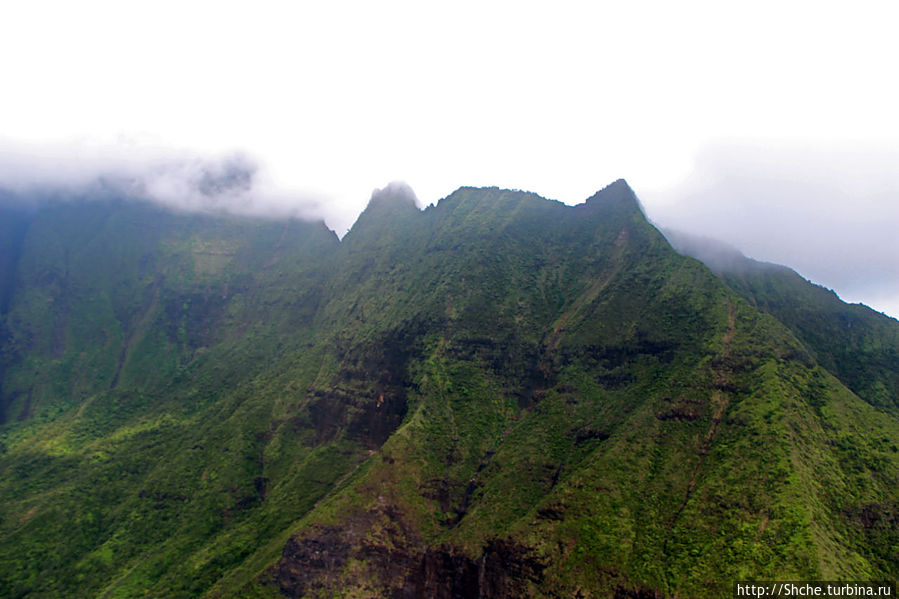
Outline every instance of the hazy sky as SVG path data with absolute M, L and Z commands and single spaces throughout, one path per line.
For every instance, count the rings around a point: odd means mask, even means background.
M 426 205 L 464 185 L 493 185 L 527 190 L 575 204 L 613 180 L 626 177 L 656 222 L 726 239 L 753 257 L 787 264 L 844 296 L 899 316 L 899 160 L 899 84 L 897 78 L 899 4 L 893 2 L 624 2 L 607 3 L 455 2 L 167 2 L 45 2 L 34 0 L 4 6 L 0 19 L 0 183 L 37 178 L 74 180 L 104 169 L 152 170 L 155 192 L 202 207 L 209 180 L 245 168 L 256 195 L 250 211 L 321 215 L 342 235 L 375 189 L 396 178 L 407 181 Z M 239 209 L 247 196 L 227 190 L 226 204 Z

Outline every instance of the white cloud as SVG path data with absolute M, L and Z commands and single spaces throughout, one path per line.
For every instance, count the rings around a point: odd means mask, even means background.
M 207 155 L 146 145 L 124 140 L 112 145 L 86 143 L 50 144 L 24 144 L 0 140 L 0 186 L 26 199 L 36 192 L 52 192 L 61 198 L 76 197 L 100 184 L 126 197 L 146 199 L 180 210 L 239 214 L 259 217 L 325 219 L 341 224 L 348 218 L 328 202 L 326 197 L 308 191 L 283 189 L 274 185 L 264 168 L 242 153 Z
M 710 146 L 697 157 L 694 172 L 680 185 L 666 191 L 641 194 L 650 217 L 664 226 L 725 240 L 754 258 L 788 265 L 819 284 L 835 289 L 845 300 L 865 303 L 895 315 L 895 306 L 899 304 L 899 183 L 899 149 L 867 144 L 849 144 L 839 147 L 816 147 L 754 142 L 734 142 Z
M 863 0 L 853 3 L 765 0 L 742 5 L 710 1 L 594 3 L 476 2 L 467 0 L 439 6 L 410 1 L 305 3 L 266 1 L 254 3 L 161 1 L 143 5 L 92 0 L 75 3 L 37 0 L 8 6 L 0 23 L 0 130 L 10 141 L 119 147 L 119 138 L 140 139 L 138 146 L 189 148 L 198 156 L 228 156 L 241 149 L 259 161 L 256 185 L 267 188 L 277 207 L 291 206 L 291 197 L 314 198 L 329 224 L 341 234 L 363 208 L 372 189 L 397 178 L 409 182 L 426 205 L 465 185 L 492 185 L 525 189 L 575 204 L 618 177 L 626 178 L 644 199 L 681 198 L 694 155 L 714 139 L 772 139 L 782 143 L 832 147 L 848 139 L 899 149 L 899 86 L 892 75 L 899 50 L 899 4 L 884 0 Z M 786 204 L 762 208 L 758 200 L 740 199 L 741 189 L 723 186 L 718 196 L 748 203 L 749 208 L 780 211 L 785 217 L 764 238 L 805 235 L 802 230 L 782 231 L 793 219 Z M 892 197 L 850 192 L 853 201 L 892 202 Z M 840 185 L 872 180 L 863 169 L 858 177 L 844 169 Z M 769 182 L 748 187 L 777 196 L 784 188 Z M 746 187 L 751 176 L 729 171 L 728 180 Z M 806 168 L 802 194 L 820 173 Z M 812 238 L 795 247 L 814 247 Z M 870 254 L 893 251 L 890 245 Z

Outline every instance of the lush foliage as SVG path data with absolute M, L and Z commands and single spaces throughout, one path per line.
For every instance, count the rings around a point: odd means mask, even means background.
M 644 591 L 677 596 L 728 596 L 736 579 L 878 579 L 899 577 L 899 423 L 896 419 L 895 346 L 899 324 L 878 315 L 855 346 L 833 339 L 834 315 L 800 285 L 759 277 L 723 282 L 697 261 L 678 255 L 644 218 L 627 184 L 618 181 L 580 206 L 568 207 L 524 192 L 464 188 L 423 212 L 399 191 L 378 194 L 342 242 L 320 224 L 258 221 L 171 214 L 132 201 L 51 204 L 4 219 L 0 281 L 3 303 L 0 453 L 0 595 L 12 597 L 383 596 L 464 596 L 474 589 L 486 596 L 610 596 Z

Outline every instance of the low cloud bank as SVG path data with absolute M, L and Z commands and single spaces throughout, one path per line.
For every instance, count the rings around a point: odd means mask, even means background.
M 834 289 L 844 300 L 863 303 L 894 316 L 899 316 L 899 173 L 899 152 L 892 148 L 866 146 L 806 147 L 753 143 L 712 146 L 698 156 L 691 176 L 679 186 L 663 192 L 640 193 L 650 217 L 664 227 L 722 240 L 755 259 L 787 265 L 813 281 Z
M 299 218 L 307 220 L 323 220 L 331 216 L 328 203 L 323 196 L 309 192 L 287 192 L 277 188 L 257 162 L 245 154 L 237 153 L 215 156 L 205 156 L 189 152 L 166 150 L 124 143 L 112 146 L 99 146 L 84 144 L 30 145 L 0 142 L 0 187 L 7 202 L 37 202 L 51 198 L 60 199 L 117 196 L 151 201 L 178 210 L 197 212 L 224 213 L 267 218 Z

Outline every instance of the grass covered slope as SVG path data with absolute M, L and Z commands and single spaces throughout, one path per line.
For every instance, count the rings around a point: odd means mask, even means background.
M 899 547 L 896 519 L 899 472 L 899 423 L 846 389 L 782 323 L 758 311 L 700 264 L 677 254 L 643 216 L 633 192 L 621 180 L 574 208 L 519 191 L 464 188 L 422 212 L 407 189 L 391 188 L 377 194 L 341 243 L 319 224 L 261 222 L 178 215 L 131 203 L 50 206 L 25 218 L 5 321 L 2 395 L 6 412 L 0 459 L 0 594 L 13 597 L 451 596 L 729 596 L 734 579 L 895 579 Z

